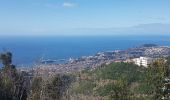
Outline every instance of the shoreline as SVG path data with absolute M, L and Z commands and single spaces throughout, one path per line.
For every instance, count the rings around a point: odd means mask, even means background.
M 132 62 L 132 59 L 140 57 L 158 58 L 166 57 L 170 56 L 170 46 L 156 46 L 152 47 L 142 47 L 130 48 L 126 50 L 115 50 L 111 51 L 99 52 L 95 54 L 93 55 L 95 56 L 86 56 L 74 59 L 69 59 L 71 60 L 67 63 L 61 64 L 50 64 L 52 63 L 46 64 L 36 64 L 31 68 L 17 68 L 21 71 L 25 71 L 28 72 L 32 70 L 33 71 L 37 72 L 39 74 L 44 74 L 53 75 L 57 73 L 68 73 L 80 71 L 85 69 L 89 69 L 91 70 L 95 69 L 103 64 L 109 64 L 113 62 Z

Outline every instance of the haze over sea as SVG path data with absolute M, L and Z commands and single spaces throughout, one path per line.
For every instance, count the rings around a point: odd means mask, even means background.
M 11 51 L 13 54 L 13 58 L 14 64 L 18 65 L 22 65 L 29 66 L 37 62 L 40 58 L 47 59 L 52 59 L 54 60 L 61 59 L 78 58 L 83 56 L 87 56 L 94 55 L 98 52 L 109 51 L 118 50 L 122 50 L 139 46 L 143 44 L 150 43 L 156 44 L 164 46 L 170 46 L 170 36 L 90 36 L 61 36 L 49 36 L 45 37 L 41 36 L 42 37 L 1 37 L 0 40 L 1 40 L 0 44 L 1 52 L 4 51 Z

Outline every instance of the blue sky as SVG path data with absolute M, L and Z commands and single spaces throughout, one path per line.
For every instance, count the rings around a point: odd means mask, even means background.
M 170 0 L 0 0 L 0 35 L 78 35 L 87 34 L 92 35 L 90 34 L 98 35 L 99 29 L 102 35 L 107 29 L 108 34 L 116 35 L 119 31 L 121 35 L 125 35 L 133 30 L 134 34 L 142 34 L 143 31 L 154 32 L 156 30 L 160 31 L 152 34 L 162 34 L 162 30 L 166 35 L 170 34 Z

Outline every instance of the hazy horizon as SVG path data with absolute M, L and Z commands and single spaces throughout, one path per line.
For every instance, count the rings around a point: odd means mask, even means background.
M 170 35 L 170 11 L 167 9 L 170 9 L 170 1 L 168 0 L 137 0 L 129 0 L 125 1 L 121 0 L 94 0 L 90 1 L 86 0 L 30 0 L 19 0 L 15 1 L 11 0 L 6 0 L 4 1 L 0 1 L 0 36 L 90 36 L 119 35 L 160 35 L 165 36 Z

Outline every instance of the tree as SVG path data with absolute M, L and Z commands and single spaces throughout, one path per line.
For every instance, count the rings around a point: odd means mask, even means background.
M 165 82 L 166 84 L 165 80 L 168 79 L 169 75 L 169 67 L 168 62 L 170 62 L 165 60 L 165 59 L 160 59 L 156 61 L 152 64 L 151 64 L 147 70 L 147 85 L 151 87 L 152 87 L 151 90 L 148 91 L 148 94 L 153 95 L 154 100 L 157 100 L 164 99 L 164 98 L 166 94 L 163 89 L 165 88 Z M 168 99 L 170 99 L 169 97 Z
M 8 52 L 4 53 L 1 53 L 0 55 L 0 59 L 3 65 L 3 67 L 0 71 L 0 80 L 1 78 L 0 85 L 0 98 L 3 100 L 26 100 L 27 95 L 26 91 L 26 87 L 24 86 L 25 82 L 24 78 L 23 78 L 21 73 L 18 73 L 14 65 L 12 65 L 12 53 Z
M 64 99 L 68 100 L 67 99 L 70 97 L 66 97 L 66 94 L 67 90 L 69 87 L 73 79 L 73 77 L 72 76 L 64 75 L 58 75 L 60 74 L 53 76 L 48 76 L 46 77 L 42 76 L 38 76 L 38 75 L 33 78 L 31 88 L 31 92 L 30 92 L 28 100 L 59 100 L 63 99 L 63 95 L 65 96 Z
M 8 65 L 9 67 L 12 62 L 12 53 L 8 52 L 6 53 L 4 53 L 0 54 L 0 58 L 2 61 L 3 65 L 7 67 Z
M 119 81 L 118 79 L 115 85 L 114 83 L 114 87 L 113 91 L 114 90 L 113 92 L 115 92 L 111 95 L 111 99 L 122 100 L 129 100 L 129 93 L 130 91 L 128 89 L 128 84 L 129 86 L 127 79 L 127 77 L 125 76 L 120 76 L 120 77 Z

